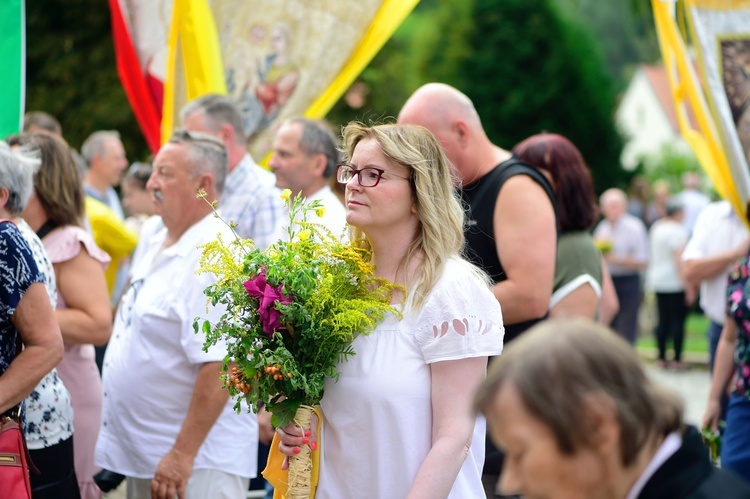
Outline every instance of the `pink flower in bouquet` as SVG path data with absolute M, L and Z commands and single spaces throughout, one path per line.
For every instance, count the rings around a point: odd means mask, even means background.
M 276 287 L 270 286 L 266 280 L 265 273 L 261 273 L 253 279 L 244 282 L 244 287 L 250 296 L 259 300 L 258 312 L 260 320 L 263 326 L 263 331 L 270 336 L 282 325 L 280 320 L 281 314 L 275 307 L 275 303 L 277 302 L 283 305 L 289 305 L 293 300 L 282 293 L 282 284 Z

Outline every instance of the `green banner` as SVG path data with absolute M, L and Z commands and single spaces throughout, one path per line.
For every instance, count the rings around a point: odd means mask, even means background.
M 24 112 L 25 92 L 25 31 L 24 0 L 1 0 L 0 5 L 0 54 L 0 59 L 3 63 L 2 77 L 0 77 L 0 139 L 4 139 L 9 134 L 18 133 L 21 129 Z

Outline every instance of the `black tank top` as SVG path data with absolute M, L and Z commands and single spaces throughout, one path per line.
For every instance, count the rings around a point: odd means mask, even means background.
M 468 208 L 464 233 L 466 242 L 465 257 L 489 274 L 493 283 L 505 281 L 507 277 L 497 253 L 493 224 L 494 210 L 499 193 L 506 180 L 517 175 L 527 175 L 540 184 L 547 194 L 553 206 L 557 220 L 557 210 L 553 188 L 544 175 L 515 156 L 501 163 L 488 173 L 470 185 L 463 187 L 461 192 L 465 207 Z M 545 318 L 546 316 L 506 326 L 504 343 L 508 343 L 524 331 Z

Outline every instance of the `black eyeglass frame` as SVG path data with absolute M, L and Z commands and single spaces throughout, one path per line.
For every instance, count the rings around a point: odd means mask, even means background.
M 412 181 L 412 177 L 405 177 L 383 169 L 371 166 L 365 167 L 358 169 L 349 164 L 343 163 L 337 165 L 336 174 L 338 183 L 345 185 L 356 175 L 360 186 L 367 188 L 377 186 L 382 178 L 382 174 L 386 173 L 405 180 Z M 362 181 L 362 172 L 367 170 L 372 170 L 377 172 L 378 174 L 374 184 L 370 185 L 364 185 Z M 353 175 L 347 180 L 342 180 L 341 176 L 344 169 L 349 169 Z

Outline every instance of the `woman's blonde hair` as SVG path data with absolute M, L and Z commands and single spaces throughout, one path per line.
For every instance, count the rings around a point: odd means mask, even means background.
M 350 161 L 358 143 L 366 139 L 372 139 L 378 144 L 382 153 L 392 165 L 399 165 L 409 171 L 412 196 L 417 208 L 417 215 L 419 222 L 417 235 L 410 245 L 400 267 L 407 269 L 412 258 L 421 251 L 424 256 L 421 272 L 414 282 L 410 282 L 410 276 L 406 275 L 405 285 L 411 306 L 417 311 L 421 308 L 430 290 L 442 272 L 446 261 L 451 258 L 458 258 L 464 243 L 463 227 L 464 215 L 457 193 L 454 188 L 456 177 L 452 167 L 435 137 L 425 128 L 420 126 L 389 124 L 369 126 L 353 121 L 343 129 L 343 151 L 346 161 Z M 352 227 L 350 231 L 351 240 L 367 249 L 371 249 L 370 243 L 360 229 Z

